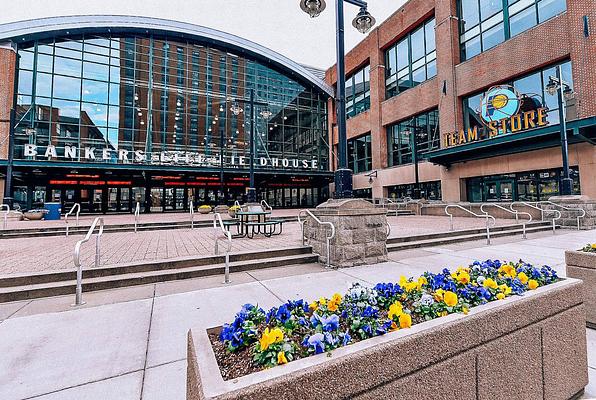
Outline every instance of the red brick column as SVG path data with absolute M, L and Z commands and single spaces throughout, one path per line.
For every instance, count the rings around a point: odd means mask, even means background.
M 0 43 L 0 159 L 8 159 L 8 141 L 10 126 L 10 114 L 13 106 L 15 69 L 16 65 L 16 53 L 10 43 Z M 0 179 L 0 202 L 4 195 L 4 188 L 5 184 L 4 179 Z
M 596 64 L 596 5 L 593 0 L 576 0 L 574 1 L 567 1 L 567 16 L 569 49 L 572 62 L 572 70 L 574 82 L 574 91 L 576 92 L 577 108 L 579 118 L 583 118 L 596 115 L 596 96 L 594 93 L 596 86 L 596 74 L 594 71 Z M 585 37 L 583 16 L 587 16 L 589 21 L 589 36 Z

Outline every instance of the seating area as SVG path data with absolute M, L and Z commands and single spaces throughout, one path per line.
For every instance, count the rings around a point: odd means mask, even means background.
M 246 237 L 251 239 L 257 235 L 262 235 L 266 237 L 270 237 L 274 235 L 280 235 L 283 231 L 283 226 L 284 220 L 280 219 L 271 219 L 272 208 L 263 200 L 259 205 L 237 205 L 241 208 L 235 212 L 234 218 L 222 221 L 225 228 L 229 233 L 231 227 L 236 227 L 236 233 L 232 236 L 236 238 Z

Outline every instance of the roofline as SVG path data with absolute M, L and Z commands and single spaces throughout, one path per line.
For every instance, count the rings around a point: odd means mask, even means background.
M 164 33 L 181 37 L 206 41 L 236 50 L 240 54 L 247 54 L 267 63 L 272 63 L 302 81 L 312 84 L 331 97 L 334 97 L 334 89 L 324 81 L 318 78 L 301 65 L 274 51 L 258 44 L 235 35 L 214 29 L 189 23 L 150 17 L 113 15 L 78 15 L 72 16 L 51 17 L 0 24 L 0 41 L 13 41 L 17 43 L 27 41 L 50 34 L 73 35 L 89 32 L 128 33 L 147 33 L 151 32 Z

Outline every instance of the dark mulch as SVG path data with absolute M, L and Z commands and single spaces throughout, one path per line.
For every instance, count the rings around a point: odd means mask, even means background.
M 255 372 L 262 370 L 263 368 L 253 363 L 253 356 L 251 351 L 248 347 L 232 353 L 228 351 L 226 346 L 218 339 L 218 334 L 210 333 L 209 336 L 220 370 L 220 372 L 224 380 L 231 380 Z

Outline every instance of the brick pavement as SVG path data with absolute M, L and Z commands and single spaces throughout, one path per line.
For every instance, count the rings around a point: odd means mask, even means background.
M 187 256 L 203 256 L 212 255 L 214 251 L 214 232 L 212 228 L 198 228 L 193 230 L 187 229 L 180 229 L 115 233 L 105 233 L 101 239 L 102 265 L 112 265 L 134 261 L 164 259 Z M 77 234 L 69 237 L 60 236 L 36 238 L 0 239 L 0 275 L 24 273 L 45 272 L 74 268 L 73 259 L 73 250 L 76 242 L 83 237 Z M 399 237 L 450 230 L 448 217 L 426 216 L 387 217 L 391 227 L 391 237 Z M 269 238 L 258 236 L 252 239 L 244 238 L 232 240 L 232 252 L 269 249 L 301 245 L 300 225 L 296 222 L 285 223 L 283 234 Z M 454 218 L 454 229 L 461 229 L 484 226 L 484 221 L 476 218 Z M 94 245 L 93 240 L 83 245 L 81 257 L 84 268 L 92 267 L 94 257 Z M 498 224 L 511 224 L 513 220 L 498 220 Z M 151 215 L 151 222 L 156 218 L 164 218 L 162 214 Z

